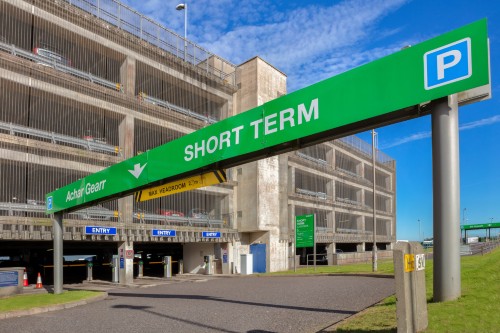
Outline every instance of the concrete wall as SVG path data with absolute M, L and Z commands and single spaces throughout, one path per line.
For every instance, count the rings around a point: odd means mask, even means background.
M 204 256 L 209 255 L 214 255 L 215 253 L 214 243 L 186 243 L 183 247 L 184 273 L 205 274 L 204 263 Z
M 332 254 L 333 258 L 333 265 L 340 265 L 356 263 L 366 263 L 372 261 L 372 251 L 368 252 L 344 253 Z M 377 251 L 377 260 L 386 259 L 390 259 L 394 256 L 392 251 Z

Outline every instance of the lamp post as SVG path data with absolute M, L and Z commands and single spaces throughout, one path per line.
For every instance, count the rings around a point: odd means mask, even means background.
M 377 255 L 376 232 L 376 177 L 376 158 L 375 139 L 376 133 L 374 129 L 372 129 L 372 159 L 373 181 L 373 237 L 372 260 L 372 271 L 375 272 L 377 271 Z
M 418 221 L 419 230 L 418 237 L 419 242 L 421 238 L 421 226 L 420 219 L 416 220 Z
M 465 213 L 467 209 L 468 208 L 464 208 L 463 211 L 463 220 L 462 224 L 465 225 L 466 220 L 465 217 Z
M 185 62 L 187 59 L 187 3 L 181 3 L 176 6 L 176 10 L 181 11 L 179 10 L 184 10 L 184 58 Z

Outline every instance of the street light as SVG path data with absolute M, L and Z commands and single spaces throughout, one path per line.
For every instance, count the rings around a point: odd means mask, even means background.
M 467 209 L 468 208 L 464 208 L 463 211 L 463 220 L 462 224 L 465 225 L 465 213 Z
M 420 242 L 421 236 L 421 226 L 420 219 L 418 219 L 419 231 L 418 236 Z
M 378 267 L 377 262 L 377 255 L 376 232 L 376 177 L 376 151 L 375 146 L 376 134 L 375 129 L 372 129 L 372 161 L 373 183 L 373 189 L 372 187 L 373 193 L 373 237 L 372 260 L 372 272 L 376 272 Z
M 181 11 L 179 10 L 184 10 L 184 58 L 185 62 L 187 59 L 187 3 L 181 3 L 176 6 L 176 10 Z

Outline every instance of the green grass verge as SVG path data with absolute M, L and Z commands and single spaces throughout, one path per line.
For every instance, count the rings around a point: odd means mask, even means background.
M 16 295 L 6 298 L 0 299 L 0 313 L 5 312 L 19 310 L 25 310 L 37 307 L 41 307 L 72 302 L 87 299 L 102 294 L 101 292 L 87 291 L 67 291 L 60 294 L 38 294 Z
M 264 276 L 275 275 L 286 275 L 309 274 L 332 274 L 336 273 L 343 274 L 372 274 L 372 262 L 369 263 L 363 263 L 347 265 L 337 266 L 333 266 L 317 265 L 314 271 L 314 267 L 310 266 L 307 268 L 303 267 L 299 268 L 298 267 L 296 273 L 292 270 L 271 273 L 259 274 Z M 394 269 L 392 260 L 378 260 L 378 268 L 376 274 L 394 274 Z
M 425 332 L 500 332 L 500 316 L 498 312 L 500 301 L 500 247 L 491 253 L 481 256 L 475 256 L 461 257 L 462 295 L 459 300 L 439 303 L 432 302 L 433 279 L 433 262 L 430 260 L 426 262 L 426 287 L 428 303 L 428 312 L 429 326 Z M 396 332 L 397 323 L 396 318 L 396 308 L 395 297 L 393 296 L 362 313 L 347 320 L 338 326 L 336 332 Z

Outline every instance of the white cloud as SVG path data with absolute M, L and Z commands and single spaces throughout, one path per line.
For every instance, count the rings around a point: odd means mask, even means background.
M 429 130 L 426 132 L 421 132 L 417 133 L 401 138 L 395 140 L 389 143 L 385 143 L 381 145 L 380 149 L 384 150 L 385 149 L 392 148 L 398 146 L 415 141 L 424 139 L 431 138 L 432 134 Z M 492 125 L 500 122 L 500 115 L 499 115 L 479 120 L 463 124 L 463 125 L 459 126 L 459 130 L 462 131 L 474 129 L 481 127 Z
M 411 142 L 429 138 L 432 136 L 430 131 L 428 132 L 421 132 L 409 135 L 409 136 L 403 138 L 397 139 L 394 141 L 390 143 L 382 144 L 380 148 L 382 150 L 402 145 Z
M 460 126 L 460 130 L 467 130 L 494 124 L 500 122 L 500 115 L 499 115 L 483 119 L 468 123 L 464 124 Z
M 398 32 L 398 28 L 382 28 L 379 24 L 382 19 L 404 5 L 408 0 L 347 0 L 322 4 L 313 2 L 295 4 L 285 1 L 243 0 L 189 0 L 188 5 L 188 38 L 210 51 L 236 64 L 241 63 L 255 56 L 259 56 L 288 75 L 288 90 L 292 91 L 386 55 L 400 49 L 402 43 L 383 48 L 370 47 L 374 42 L 391 36 Z M 152 18 L 160 20 L 165 26 L 183 36 L 184 16 L 175 10 L 175 5 L 183 0 L 125 0 L 125 3 Z

